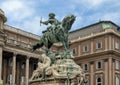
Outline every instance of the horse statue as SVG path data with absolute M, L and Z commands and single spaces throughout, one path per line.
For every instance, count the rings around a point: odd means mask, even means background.
M 43 32 L 43 35 L 38 43 L 34 45 L 32 49 L 33 49 L 33 51 L 37 49 L 37 48 L 41 48 L 43 45 L 47 48 L 45 50 L 47 55 L 48 52 L 49 54 L 49 50 L 53 44 L 58 42 L 62 42 L 63 45 L 66 51 L 67 50 L 69 49 L 68 34 L 70 33 L 68 32 L 71 28 L 71 27 L 74 22 L 76 17 L 72 14 L 68 15 L 62 20 L 62 22 L 57 25 L 53 26 L 50 27 L 55 29 L 51 29 L 54 31 L 51 31 L 47 30 Z

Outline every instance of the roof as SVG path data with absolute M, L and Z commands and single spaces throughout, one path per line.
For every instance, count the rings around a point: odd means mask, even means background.
M 96 23 L 83 27 L 78 29 L 70 32 L 71 33 L 82 30 L 83 29 L 85 29 L 93 26 L 98 24 L 105 23 L 110 23 L 118 27 L 119 27 L 119 26 L 111 21 L 101 21 Z
M 115 29 L 118 28 L 116 29 L 120 29 L 120 27 L 116 24 L 111 21 L 101 21 L 96 23 L 83 27 L 78 29 L 70 32 L 69 38 L 72 39 L 74 39 L 78 37 L 89 35 L 89 34 L 99 32 L 103 30 L 103 28 L 102 24 L 104 23 L 108 23 L 112 24 L 113 27 L 111 28 Z

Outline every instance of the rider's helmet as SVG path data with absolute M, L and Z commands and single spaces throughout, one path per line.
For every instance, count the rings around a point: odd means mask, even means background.
M 55 17 L 55 14 L 53 13 L 49 13 L 49 17 Z

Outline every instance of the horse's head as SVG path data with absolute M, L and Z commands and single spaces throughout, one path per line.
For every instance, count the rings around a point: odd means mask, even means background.
M 70 14 L 66 16 L 62 21 L 62 25 L 65 29 L 70 30 L 73 23 L 74 23 L 76 16 L 72 15 L 74 14 Z

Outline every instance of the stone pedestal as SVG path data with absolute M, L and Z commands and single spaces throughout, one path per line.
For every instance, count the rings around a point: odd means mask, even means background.
M 47 79 L 45 80 L 36 80 L 29 82 L 29 85 L 65 85 L 66 80 L 62 79 L 54 80 L 56 79 Z
M 38 61 L 38 66 L 36 70 L 34 71 L 32 76 L 29 81 L 29 85 L 79 85 L 77 84 L 82 85 L 83 81 L 85 78 L 85 76 L 81 67 L 75 63 L 73 59 L 72 59 L 70 54 L 65 55 L 67 56 L 67 60 L 66 58 L 61 58 L 64 57 L 61 53 L 61 56 L 60 54 L 57 56 L 55 56 L 56 58 L 55 62 L 51 65 L 50 66 L 51 62 L 51 59 L 47 56 L 44 54 L 40 56 L 46 61 L 43 61 L 43 63 L 39 62 Z M 45 77 L 45 79 L 43 80 L 40 79 L 43 78 Z M 42 68 L 44 67 L 45 69 Z M 69 57 L 71 58 L 68 58 Z
M 3 84 L 3 80 L 0 80 L 0 84 Z

